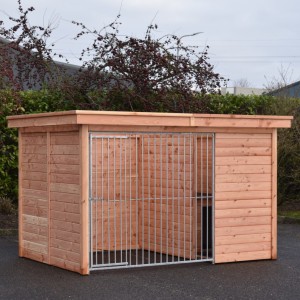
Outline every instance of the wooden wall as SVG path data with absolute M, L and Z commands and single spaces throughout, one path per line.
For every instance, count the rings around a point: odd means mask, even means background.
M 216 143 L 215 162 L 215 263 L 261 259 L 271 259 L 271 238 L 272 224 L 271 220 L 272 210 L 271 195 L 272 197 L 272 134 L 263 134 L 253 133 L 249 134 L 229 133 L 217 133 L 215 143 Z
M 140 187 L 140 196 L 142 200 L 139 207 L 139 226 L 140 230 L 139 239 L 140 246 L 146 250 L 149 250 L 187 258 L 194 258 L 196 254 L 195 245 L 195 219 L 194 215 L 195 211 L 195 200 L 191 199 L 194 189 L 193 181 L 194 169 L 194 138 L 190 136 L 186 136 L 173 134 L 172 136 L 146 135 L 140 143 L 140 170 L 141 176 L 139 177 Z
M 19 214 L 20 232 L 19 251 L 20 255 L 29 258 L 42 262 L 49 262 L 48 252 L 49 242 L 49 235 L 48 220 L 49 214 L 48 199 L 49 199 L 47 182 L 48 178 L 47 173 L 47 133 L 24 133 L 19 140 L 20 154 L 20 173 L 19 180 L 20 190 L 19 192 L 22 198 L 20 201 L 20 216 Z
M 80 181 L 79 132 L 52 132 L 43 130 L 45 132 L 22 132 L 19 139 L 20 147 L 20 222 L 20 256 L 25 257 L 74 271 L 80 272 Z
M 137 183 L 138 169 L 138 160 L 137 151 L 138 137 L 132 136 L 129 138 L 117 138 L 121 136 L 117 134 L 115 139 L 104 135 L 98 135 L 98 139 L 93 139 L 92 146 L 92 197 L 99 200 L 93 201 L 92 210 L 92 214 L 93 250 L 107 250 L 134 249 L 139 248 L 137 237 L 139 228 L 137 223 L 138 215 L 138 187 Z

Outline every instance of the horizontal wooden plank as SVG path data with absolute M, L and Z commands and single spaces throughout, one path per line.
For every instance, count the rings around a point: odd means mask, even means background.
M 53 219 L 51 219 L 51 225 L 50 223 L 51 230 L 58 230 L 66 232 L 75 233 L 80 233 L 80 224 L 76 223 L 67 222 Z
M 216 228 L 225 227 L 244 226 L 255 225 L 270 225 L 271 223 L 271 216 L 256 216 L 254 217 L 240 217 L 224 218 L 220 218 L 215 220 L 215 226 Z
M 243 244 L 250 243 L 271 242 L 271 233 L 262 233 L 258 234 L 246 234 L 240 235 L 222 236 L 218 237 L 215 241 L 215 246 L 226 245 Z
M 50 251 L 52 259 L 54 257 L 55 257 L 71 262 L 80 263 L 80 257 L 79 253 L 74 252 L 61 249 L 50 246 Z
M 216 136 L 215 144 L 216 148 L 222 147 L 220 148 L 231 147 L 229 148 L 236 147 L 271 147 L 271 134 L 270 137 L 267 139 L 256 139 L 250 138 L 252 139 L 246 138 L 235 139 L 225 138 L 219 138 Z
M 53 164 L 65 164 L 78 165 L 79 163 L 79 155 L 68 155 L 61 154 L 57 155 L 51 155 L 50 158 L 50 163 Z
M 50 181 L 54 183 L 63 183 L 74 184 L 79 185 L 80 183 L 80 176 L 76 174 L 61 174 L 51 173 L 50 176 Z
M 63 154 L 64 155 L 79 155 L 79 145 L 50 145 L 50 154 L 53 155 Z
M 253 182 L 245 183 L 241 182 L 243 183 L 219 183 L 215 185 L 215 191 L 216 193 L 221 192 L 230 192 L 249 191 L 271 191 L 271 182 Z
M 221 174 L 270 174 L 271 172 L 271 164 L 266 164 L 264 165 L 234 165 L 220 166 L 216 166 L 215 169 L 215 173 L 216 175 Z
M 50 191 L 53 192 L 58 192 L 70 194 L 79 194 L 80 192 L 80 185 L 75 184 L 59 183 L 51 183 L 50 186 Z
M 216 186 L 220 184 L 221 183 L 236 183 L 265 182 L 271 182 L 271 174 L 216 174 L 215 177 L 215 184 Z
M 48 206 L 48 201 L 46 200 L 33 198 L 31 197 L 24 196 L 22 197 L 23 203 L 23 205 L 26 206 L 38 208 L 47 208 Z
M 23 171 L 22 174 L 22 179 L 29 180 L 37 180 L 47 182 L 47 173 L 45 172 L 26 171 Z
M 48 237 L 48 227 L 36 225 L 37 224 L 33 224 L 25 223 L 24 221 L 23 226 L 23 233 L 29 233 L 36 234 L 36 235 Z
M 217 136 L 217 138 L 223 139 L 270 139 L 271 137 L 271 135 L 266 133 L 218 133 Z
M 62 174 L 74 174 L 79 175 L 80 173 L 80 167 L 78 164 L 74 165 L 68 164 L 50 164 L 50 169 L 51 173 Z
M 245 243 L 243 244 L 223 245 L 217 245 L 216 244 L 215 249 L 216 257 L 218 254 L 233 253 L 248 252 L 263 251 L 270 250 L 271 248 L 271 242 L 269 241 L 267 242 Z
M 230 157 L 216 157 L 215 160 L 215 165 L 218 166 L 226 166 L 245 165 L 267 165 L 271 164 L 271 156 L 234 156 Z
M 47 164 L 45 163 L 22 163 L 22 167 L 24 171 L 31 171 L 42 172 L 46 173 L 47 171 Z
M 47 154 L 47 147 L 44 145 L 25 145 L 23 146 L 22 147 L 22 153 L 25 154 Z
M 241 208 L 237 209 L 216 209 L 215 212 L 215 217 L 216 219 L 223 218 L 242 217 L 249 216 L 271 216 L 271 208 Z
M 29 198 L 43 200 L 47 201 L 48 199 L 48 193 L 45 191 L 35 190 L 31 189 L 27 189 L 23 188 L 22 191 L 23 197 L 27 197 Z
M 271 199 L 271 191 L 238 191 L 236 192 L 219 192 L 215 193 L 215 201 L 230 200 L 246 200 L 265 199 Z
M 243 261 L 258 260 L 267 259 L 271 259 L 271 251 L 269 250 L 263 250 L 263 251 L 243 252 L 235 253 L 217 254 L 215 257 L 215 263 L 221 263 L 232 262 Z
M 23 222 L 26 223 L 35 225 L 44 226 L 48 226 L 48 219 L 43 217 L 39 217 L 25 214 L 22 214 Z
M 39 190 L 42 191 L 47 191 L 48 187 L 47 184 L 48 183 L 44 181 L 32 180 L 22 180 L 22 186 L 27 189 Z
M 50 139 L 50 144 L 53 145 L 79 145 L 79 132 L 69 133 L 70 132 L 66 132 L 64 133 L 52 133 Z
M 45 163 L 47 156 L 46 154 L 37 154 L 33 153 L 35 154 L 23 154 L 22 157 L 22 161 L 25 163 Z
M 46 142 L 47 138 L 46 134 L 42 133 L 25 133 L 23 134 L 22 135 L 22 144 L 25 145 L 46 145 Z
M 32 260 L 33 260 L 44 263 L 48 263 L 48 255 L 46 254 L 33 251 L 33 250 L 22 247 L 22 251 L 23 257 L 28 258 Z
M 51 227 L 50 233 L 50 237 L 52 238 L 59 239 L 72 242 L 75 243 L 80 243 L 80 233 L 70 232 L 65 231 L 57 229 L 52 229 Z
M 220 201 L 216 201 L 215 204 L 215 208 L 216 210 L 223 209 L 231 209 L 246 208 L 250 208 L 271 207 L 271 199 L 255 199 L 253 200 L 234 200 Z
M 80 273 L 81 269 L 80 268 L 80 263 L 78 262 L 79 263 L 70 262 L 66 260 L 57 258 L 58 257 L 50 257 L 50 264 L 63 269 L 67 269 L 67 270 Z
M 271 147 L 223 147 L 218 147 L 215 149 L 215 153 L 216 157 L 223 157 L 242 156 L 266 156 L 271 155 Z
M 26 250 L 27 249 L 37 252 L 37 253 L 48 254 L 48 247 L 47 245 L 43 245 L 38 243 L 30 242 L 32 241 L 23 240 L 23 246 Z
M 271 233 L 271 225 L 269 224 L 267 225 L 255 225 L 241 226 L 237 227 L 235 226 L 227 227 L 223 227 L 215 228 L 215 235 L 216 239 L 221 236 L 241 235 L 248 234 L 254 234 L 267 233 Z
M 50 241 L 50 247 L 51 247 L 62 250 L 69 251 L 75 253 L 80 253 L 80 244 L 76 243 L 74 243 L 66 241 L 53 238 L 51 238 Z
M 34 206 L 36 207 L 23 205 L 22 209 L 23 213 L 24 214 L 34 216 L 47 218 L 48 214 L 48 208 L 46 207 L 40 207 Z
M 21 127 L 20 129 L 22 133 L 38 134 L 47 132 L 56 133 L 68 132 L 68 133 L 77 131 L 78 133 L 79 127 L 78 125 L 68 125 L 66 124 L 62 126 L 56 125 L 41 126 L 25 127 Z
M 50 209 L 53 210 L 61 212 L 67 212 L 79 214 L 80 212 L 80 208 L 79 203 L 74 203 L 76 204 L 71 203 L 67 203 L 60 201 L 51 201 L 50 205 Z
M 39 235 L 34 233 L 29 233 L 25 231 L 24 230 L 22 236 L 24 241 L 27 241 L 42 245 L 47 246 L 48 244 L 48 237 L 43 235 Z
M 51 210 L 51 219 L 56 220 L 58 220 L 73 223 L 80 224 L 80 215 L 78 214 L 71 213 L 67 212 L 63 212 L 59 211 Z
M 74 194 L 70 194 L 58 192 L 50 192 L 50 197 L 51 201 L 57 201 L 67 203 L 79 203 L 80 201 L 80 195 Z

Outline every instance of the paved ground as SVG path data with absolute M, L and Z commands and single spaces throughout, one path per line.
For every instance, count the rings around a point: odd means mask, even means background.
M 17 257 L 17 245 L 16 238 L 0 238 L 0 299 L 287 299 L 292 300 L 300 299 L 300 224 L 280 224 L 279 229 L 279 259 L 275 261 L 262 261 L 213 265 L 206 263 L 187 265 L 162 267 L 144 268 L 125 270 L 114 270 L 97 272 L 85 277 L 60 269 Z

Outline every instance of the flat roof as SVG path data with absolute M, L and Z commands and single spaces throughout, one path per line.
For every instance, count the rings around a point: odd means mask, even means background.
M 7 117 L 8 123 L 8 127 L 12 128 L 29 127 L 59 125 L 107 125 L 120 126 L 124 125 L 143 126 L 163 126 L 186 127 L 219 127 L 236 128 L 240 127 L 247 128 L 287 128 L 291 127 L 292 116 L 251 115 L 205 114 L 175 113 L 129 112 L 103 111 L 73 110 L 71 111 L 54 112 L 46 113 L 18 115 Z

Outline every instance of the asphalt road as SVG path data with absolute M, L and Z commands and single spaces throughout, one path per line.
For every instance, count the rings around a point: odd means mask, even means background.
M 260 261 L 214 265 L 207 263 L 122 270 L 114 270 L 93 272 L 90 276 L 81 276 L 77 274 L 25 259 L 17 258 L 17 243 L 16 238 L 0 238 L 0 299 L 286 299 L 292 300 L 300 299 L 300 224 L 281 224 L 279 228 L 279 259 L 275 261 Z

